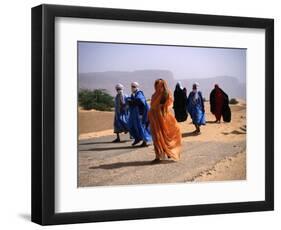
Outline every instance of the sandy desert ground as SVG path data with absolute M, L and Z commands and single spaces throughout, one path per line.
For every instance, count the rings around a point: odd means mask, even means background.
M 207 124 L 201 128 L 201 135 L 194 136 L 192 133 L 194 127 L 189 116 L 186 122 L 180 123 L 183 140 L 182 159 L 178 162 L 165 161 L 157 165 L 151 165 L 150 161 L 154 159 L 153 144 L 147 148 L 131 148 L 131 141 L 127 135 L 122 135 L 123 142 L 118 144 L 110 143 L 115 138 L 112 127 L 114 112 L 104 112 L 92 110 L 88 111 L 79 110 L 79 173 L 78 186 L 116 185 L 133 184 L 167 183 L 184 182 L 218 181 L 229 180 L 242 180 L 246 179 L 246 105 L 244 101 L 239 100 L 239 104 L 231 105 L 232 119 L 231 123 L 223 123 L 219 124 L 213 123 L 214 117 L 209 111 L 209 102 L 205 103 L 206 116 Z

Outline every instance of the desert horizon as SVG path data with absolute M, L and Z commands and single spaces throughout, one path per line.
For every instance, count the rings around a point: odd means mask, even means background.
M 141 69 L 137 70 L 129 71 L 124 71 L 120 70 L 116 71 L 111 70 L 98 72 L 79 73 L 79 90 L 84 89 L 94 90 L 95 89 L 105 89 L 111 96 L 115 96 L 116 93 L 115 88 L 116 83 L 122 83 L 125 87 L 126 94 L 130 94 L 130 84 L 132 80 L 136 81 L 140 84 L 140 88 L 144 91 L 147 98 L 150 98 L 154 91 L 153 83 L 156 79 L 161 78 L 166 80 L 170 88 L 172 91 L 179 80 L 187 90 L 187 91 L 191 90 L 192 85 L 195 81 L 199 83 L 199 87 L 201 92 L 208 97 L 210 92 L 213 88 L 215 84 L 219 84 L 228 94 L 230 98 L 240 98 L 246 101 L 246 82 L 240 81 L 237 77 L 229 75 L 230 76 L 219 75 L 221 76 L 211 76 L 199 78 L 189 77 L 177 77 L 173 72 L 169 70 L 159 69 Z

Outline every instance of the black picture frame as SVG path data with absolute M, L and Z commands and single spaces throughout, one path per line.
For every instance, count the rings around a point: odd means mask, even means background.
M 86 7 L 54 5 L 40 5 L 32 8 L 32 172 L 32 198 L 31 213 L 33 222 L 43 225 L 64 224 L 107 221 L 138 219 L 202 215 L 273 210 L 274 206 L 274 23 L 274 19 L 239 17 L 210 15 L 146 11 L 119 9 Z M 130 21 L 162 23 L 185 24 L 253 28 L 260 28 L 265 29 L 265 77 L 265 133 L 265 200 L 233 203 L 227 203 L 164 207 L 95 211 L 63 213 L 55 213 L 55 64 L 55 37 L 55 17 L 63 17 L 97 19 L 121 20 Z

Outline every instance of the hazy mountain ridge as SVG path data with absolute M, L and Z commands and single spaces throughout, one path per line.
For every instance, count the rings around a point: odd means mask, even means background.
M 230 98 L 237 98 L 246 99 L 246 84 L 244 83 L 239 82 L 237 78 L 229 76 L 218 76 L 218 77 L 199 79 L 187 79 L 181 80 L 182 83 L 187 89 L 189 92 L 194 82 L 198 82 L 199 84 L 199 88 L 205 98 L 208 99 L 211 91 L 214 87 L 215 84 L 217 84 L 228 94 Z
M 96 89 L 100 88 L 105 89 L 112 95 L 116 95 L 115 86 L 119 82 L 125 86 L 124 92 L 130 95 L 130 83 L 135 81 L 139 82 L 141 88 L 144 92 L 147 98 L 150 98 L 154 91 L 154 81 L 159 78 L 165 79 L 167 82 L 171 90 L 173 91 L 178 79 L 175 79 L 172 72 L 168 70 L 137 70 L 132 72 L 126 71 L 111 71 L 103 72 L 81 73 L 79 75 L 79 89 L 85 88 L 90 89 Z M 208 100 L 210 92 L 213 88 L 215 83 L 219 84 L 222 88 L 229 96 L 231 98 L 239 98 L 246 99 L 246 84 L 239 82 L 237 78 L 229 76 L 218 76 L 216 77 L 207 78 L 201 79 L 180 79 L 184 87 L 186 87 L 188 92 L 190 91 L 193 83 L 198 82 L 204 97 Z

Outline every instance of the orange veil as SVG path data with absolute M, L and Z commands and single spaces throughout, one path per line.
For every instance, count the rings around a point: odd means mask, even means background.
M 161 159 L 166 157 L 165 155 L 175 160 L 180 160 L 181 140 L 181 133 L 180 128 L 175 118 L 169 109 L 173 102 L 171 91 L 168 89 L 166 81 L 162 79 L 155 80 L 155 92 L 152 96 L 151 101 L 151 107 L 148 115 L 153 141 L 155 151 L 157 158 Z

